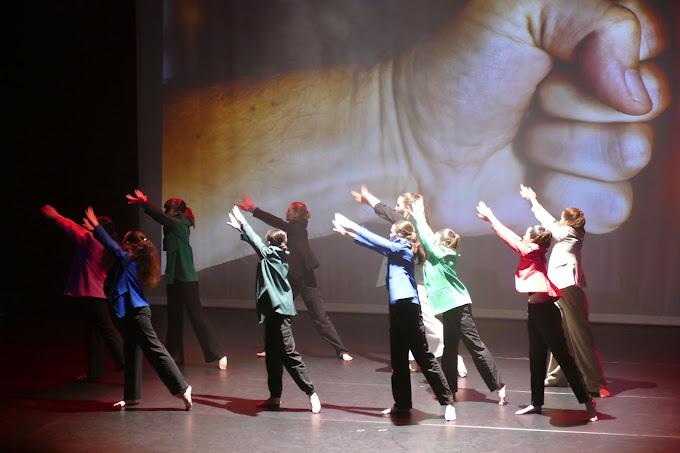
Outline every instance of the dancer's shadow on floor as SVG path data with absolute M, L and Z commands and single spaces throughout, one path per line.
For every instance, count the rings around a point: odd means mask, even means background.
M 498 404 L 498 399 L 490 399 L 488 395 L 474 389 L 464 388 L 459 387 L 455 395 L 455 402 L 473 402 L 494 403 Z M 432 397 L 432 398 L 436 400 L 436 397 L 433 392 L 426 379 L 423 378 L 420 383 L 428 386 L 426 390 Z M 495 391 L 491 394 L 495 395 Z
M 220 409 L 224 409 L 237 414 L 255 417 L 261 412 L 271 411 L 288 412 L 309 412 L 310 408 L 294 408 L 282 406 L 278 408 L 258 408 L 257 405 L 261 400 L 247 399 L 228 396 L 222 396 L 203 394 L 194 394 L 192 399 L 195 404 L 201 404 Z
M 105 402 L 93 400 L 65 400 L 45 398 L 13 398 L 5 400 L 6 408 L 18 408 L 28 410 L 62 413 L 112 412 L 127 411 L 161 411 L 165 412 L 178 411 L 184 411 L 184 407 L 150 408 L 139 405 L 126 407 L 122 409 L 113 407 L 114 402 Z
M 408 414 L 390 415 L 384 415 L 381 413 L 384 408 L 353 406 L 342 406 L 322 403 L 322 412 L 325 410 L 336 410 L 343 411 L 348 413 L 366 416 L 381 419 L 387 421 L 391 421 L 395 425 L 399 426 L 406 425 L 417 425 L 422 422 L 437 419 L 443 419 L 443 414 L 433 414 L 424 412 L 413 408 Z
M 626 379 L 614 378 L 607 376 L 607 389 L 611 392 L 612 396 L 628 391 L 638 389 L 647 389 L 659 387 L 656 382 L 628 380 Z
M 565 428 L 588 425 L 592 423 L 587 420 L 587 414 L 585 410 L 559 409 L 547 409 L 544 407 L 540 416 L 546 416 L 550 418 L 550 424 L 556 427 Z M 615 417 L 598 412 L 598 421 L 609 420 L 613 420 L 617 418 Z M 534 416 L 536 415 L 522 415 L 522 417 Z M 521 409 L 519 405 L 517 409 Z

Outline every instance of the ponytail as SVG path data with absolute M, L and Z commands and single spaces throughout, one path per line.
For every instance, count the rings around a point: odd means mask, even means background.
M 440 236 L 440 245 L 452 250 L 457 251 L 460 244 L 461 237 L 451 229 L 443 229 L 438 231 L 438 233 Z
M 423 264 L 426 259 L 426 254 L 423 246 L 418 236 L 412 223 L 406 220 L 399 220 L 394 225 L 396 234 L 412 243 L 412 251 L 414 255 L 414 260 L 416 264 Z
M 164 205 L 164 209 L 167 210 L 172 208 L 176 211 L 181 213 L 188 218 L 191 222 L 193 227 L 195 228 L 195 219 L 192 211 L 186 204 L 184 200 L 176 198 L 168 199 Z

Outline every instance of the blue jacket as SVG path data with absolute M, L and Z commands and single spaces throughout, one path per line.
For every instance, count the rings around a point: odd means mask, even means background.
M 138 278 L 136 262 L 128 257 L 128 253 L 120 247 L 118 243 L 110 237 L 101 225 L 98 225 L 93 232 L 95 238 L 104 245 L 106 249 L 115 259 L 114 263 L 106 279 L 104 286 L 104 290 L 108 299 L 112 303 L 114 311 L 117 317 L 123 318 L 132 307 L 140 307 L 149 306 Z
M 409 299 L 412 303 L 419 304 L 415 274 L 415 266 L 411 243 L 405 239 L 398 237 L 393 241 L 391 241 L 370 231 L 362 226 L 357 233 L 354 241 L 359 244 L 375 251 L 387 257 L 386 282 L 389 292 L 390 304 L 393 304 L 399 300 L 405 299 Z

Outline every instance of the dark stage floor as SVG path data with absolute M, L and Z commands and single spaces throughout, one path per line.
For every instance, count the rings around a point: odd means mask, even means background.
M 600 422 L 584 424 L 585 412 L 569 389 L 547 389 L 543 415 L 516 416 L 513 412 L 530 401 L 526 331 L 524 321 L 477 319 L 480 332 L 497 361 L 508 388 L 508 406 L 498 407 L 496 395 L 487 391 L 466 350 L 461 351 L 469 370 L 468 378 L 460 379 L 456 405 L 458 421 L 447 423 L 421 373 L 412 374 L 414 409 L 410 419 L 394 420 L 380 415 L 381 410 L 392 405 L 386 316 L 338 314 L 330 316 L 355 359 L 351 364 L 337 360 L 316 334 L 306 313 L 300 313 L 293 325 L 297 343 L 323 404 L 320 415 L 310 413 L 308 399 L 285 374 L 283 404 L 279 411 L 257 411 L 254 404 L 268 396 L 264 361 L 255 356 L 261 343 L 261 331 L 251 310 L 205 309 L 230 357 L 228 371 L 219 371 L 215 365 L 204 364 L 192 328 L 184 327 L 188 362 L 181 369 L 194 390 L 194 410 L 184 413 L 182 401 L 172 397 L 145 362 L 142 405 L 122 411 L 112 410 L 110 404 L 122 398 L 122 373 L 115 372 L 107 354 L 105 378 L 96 384 L 75 384 L 72 379 L 86 369 L 85 346 L 78 322 L 65 313 L 48 315 L 36 320 L 3 319 L 1 329 L 0 451 L 36 452 L 109 452 L 128 451 L 151 452 L 367 452 L 371 451 L 462 452 L 516 451 L 527 452 L 651 452 L 680 451 L 680 328 L 598 325 L 593 327 L 613 398 L 597 399 Z M 154 323 L 162 339 L 165 331 L 165 307 L 153 307 Z

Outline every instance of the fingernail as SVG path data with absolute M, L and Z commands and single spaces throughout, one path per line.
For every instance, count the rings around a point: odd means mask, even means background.
M 627 88 L 632 99 L 638 102 L 642 103 L 651 102 L 647 91 L 642 80 L 639 70 L 634 69 L 630 69 L 625 71 L 625 79 Z

